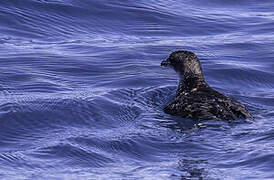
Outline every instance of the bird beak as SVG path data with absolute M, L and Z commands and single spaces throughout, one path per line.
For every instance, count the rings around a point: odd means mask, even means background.
M 161 63 L 161 66 L 170 66 L 171 65 L 169 59 L 165 59 L 167 60 L 163 60 Z

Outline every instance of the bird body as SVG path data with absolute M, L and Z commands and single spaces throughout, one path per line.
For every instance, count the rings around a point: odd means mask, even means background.
M 164 112 L 173 115 L 177 115 L 186 118 L 201 120 L 208 120 L 212 119 L 217 120 L 232 120 L 240 118 L 252 118 L 252 116 L 243 105 L 234 99 L 226 96 L 218 92 L 210 87 L 205 81 L 202 73 L 202 69 L 199 61 L 196 55 L 189 51 L 176 51 L 171 54 L 169 58 L 161 63 L 162 66 L 172 66 L 176 72 L 178 72 L 181 78 L 177 91 L 176 95 L 173 101 L 168 104 L 164 107 Z

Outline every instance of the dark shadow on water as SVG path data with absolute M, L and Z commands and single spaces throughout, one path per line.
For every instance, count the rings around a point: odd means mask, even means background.
M 202 180 L 206 177 L 207 173 L 205 168 L 199 167 L 200 164 L 206 164 L 206 160 L 197 160 L 181 159 L 179 163 L 179 170 L 183 172 L 183 174 L 181 176 L 181 180 L 191 180 L 193 179 Z
M 154 117 L 159 121 L 159 126 L 172 129 L 177 131 L 182 132 L 195 129 L 204 129 L 209 128 L 218 130 L 219 129 L 225 129 L 232 128 L 238 125 L 243 124 L 249 124 L 254 122 L 254 120 L 246 119 L 241 119 L 230 121 L 226 121 L 206 120 L 196 120 L 184 118 L 178 116 L 174 116 L 166 114 L 162 115 L 163 114 L 160 114 Z
M 194 120 L 182 118 L 177 116 L 163 115 L 159 115 L 156 117 L 155 118 L 159 120 L 159 126 L 175 130 L 180 131 L 186 131 L 195 128 L 199 122 Z

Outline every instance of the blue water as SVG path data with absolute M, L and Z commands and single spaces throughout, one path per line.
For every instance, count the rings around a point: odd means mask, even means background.
M 112 0 L 1 0 L 0 5 L 0 179 L 189 179 L 274 179 L 274 23 L 274 1 L 259 1 L 191 0 L 145 0 L 135 1 Z M 240 120 L 233 122 L 221 122 L 215 121 L 197 122 L 165 114 L 162 109 L 167 102 L 174 97 L 177 84 L 177 74 L 170 69 L 160 67 L 160 62 L 168 56 L 172 51 L 182 49 L 195 52 L 201 61 L 207 82 L 215 89 L 242 102 L 255 117 L 254 121 L 248 120 Z

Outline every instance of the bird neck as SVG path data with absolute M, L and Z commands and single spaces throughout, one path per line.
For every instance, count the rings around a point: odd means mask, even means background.
M 178 90 L 183 89 L 183 90 L 187 90 L 191 91 L 192 90 L 199 87 L 200 86 L 207 85 L 202 75 L 187 74 L 185 73 L 184 75 L 180 76 L 180 78 Z

